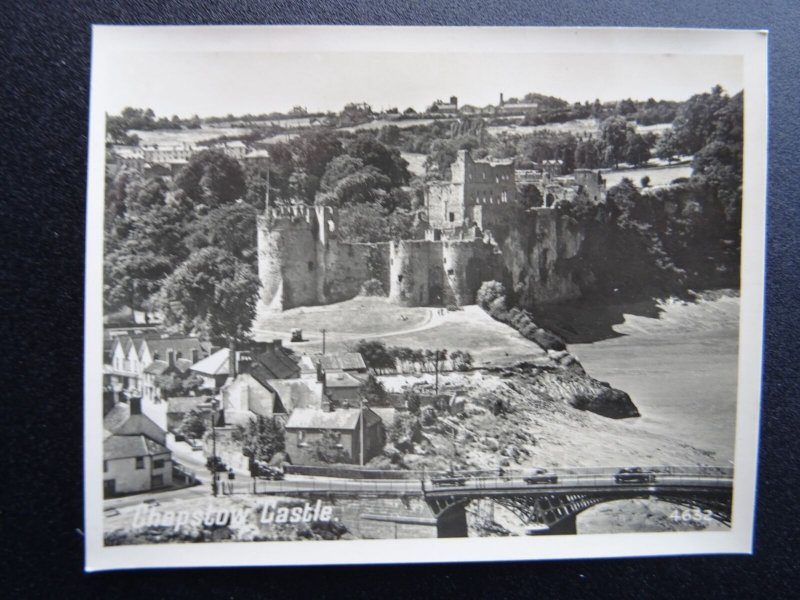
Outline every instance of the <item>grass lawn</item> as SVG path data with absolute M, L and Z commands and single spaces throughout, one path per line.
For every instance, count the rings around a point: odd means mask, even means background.
M 477 364 L 506 364 L 541 356 L 544 352 L 539 346 L 523 337 L 514 329 L 493 319 L 477 306 L 466 306 L 462 311 L 446 313 L 441 323 L 432 328 L 387 337 L 382 340 L 388 345 L 422 348 L 470 351 Z
M 324 327 L 333 336 L 339 335 L 375 334 L 415 328 L 425 323 L 430 317 L 432 309 L 421 307 L 409 308 L 395 305 L 382 298 L 359 298 L 335 304 L 295 308 L 279 313 L 261 315 L 256 321 L 253 329 L 287 333 L 293 328 L 301 328 L 305 334 L 319 333 Z
M 603 176 L 606 180 L 608 189 L 617 184 L 624 178 L 629 178 L 636 186 L 640 186 L 640 181 L 642 177 L 646 175 L 650 177 L 650 186 L 657 186 L 671 183 L 674 179 L 682 177 L 690 177 L 692 173 L 692 169 L 691 165 L 686 164 L 663 167 L 647 167 L 628 170 L 603 172 Z
M 303 330 L 304 341 L 290 346 L 299 353 L 312 353 L 321 351 L 321 329 L 326 328 L 326 350 L 331 351 L 345 350 L 361 338 L 380 340 L 390 346 L 404 346 L 416 349 L 440 349 L 470 351 L 477 364 L 491 364 L 511 363 L 543 354 L 541 348 L 523 337 L 512 328 L 494 320 L 477 306 L 466 306 L 463 310 L 439 314 L 438 309 L 421 307 L 410 308 L 397 306 L 379 298 L 356 299 L 331 305 L 298 308 L 275 314 L 261 316 L 254 325 L 254 333 L 257 339 L 269 340 L 277 334 L 288 341 L 290 328 L 297 327 Z M 401 314 L 408 319 L 401 320 Z

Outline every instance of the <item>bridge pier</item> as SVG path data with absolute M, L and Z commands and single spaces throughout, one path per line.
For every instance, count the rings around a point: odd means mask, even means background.
M 571 514 L 550 527 L 549 529 L 543 532 L 543 535 L 573 535 L 577 534 L 576 519 L 578 514 Z
M 458 503 L 448 508 L 437 516 L 437 538 L 468 537 L 468 531 L 466 517 L 466 503 Z

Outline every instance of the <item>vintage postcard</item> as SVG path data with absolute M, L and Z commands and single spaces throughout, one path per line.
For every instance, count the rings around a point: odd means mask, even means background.
M 87 235 L 85 386 L 86 570 L 196 566 L 440 562 L 751 552 L 760 394 L 766 188 L 767 34 L 753 31 L 601 29 L 304 27 L 95 27 L 93 33 Z

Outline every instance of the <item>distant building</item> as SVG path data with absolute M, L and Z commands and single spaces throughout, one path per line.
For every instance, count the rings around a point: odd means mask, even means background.
M 449 102 L 444 102 L 438 99 L 431 105 L 428 112 L 443 114 L 450 114 L 454 115 L 458 113 L 458 100 L 456 96 L 451 96 Z
M 222 405 L 226 424 L 245 424 L 259 416 L 265 417 L 282 416 L 287 417 L 296 404 L 318 406 L 322 404 L 323 384 L 305 379 L 300 379 L 300 368 L 282 346 L 281 339 L 273 342 L 257 344 L 252 351 L 236 352 L 236 361 L 229 361 L 229 380 L 221 389 Z
M 104 438 L 103 463 L 104 496 L 108 497 L 123 494 L 143 492 L 170 486 L 172 482 L 172 465 L 171 452 L 166 446 L 166 432 L 141 412 L 140 398 L 131 397 L 129 407 L 129 417 L 123 422 L 115 426 L 108 417 L 103 423 L 109 435 Z M 108 431 L 107 426 L 114 426 L 114 431 Z
M 351 374 L 361 374 L 365 375 L 367 372 L 367 367 L 361 354 L 356 352 L 335 352 L 333 353 L 306 355 L 302 356 L 298 364 L 300 368 L 301 376 L 306 377 L 316 378 L 319 365 L 325 372 L 336 371 L 338 370 L 347 372 Z
M 296 464 L 315 462 L 314 446 L 328 431 L 334 436 L 349 463 L 358 464 L 361 459 L 361 438 L 362 410 L 358 408 L 328 410 L 313 409 L 295 409 L 286 424 L 286 449 Z M 386 440 L 385 430 L 381 418 L 369 408 L 364 408 L 363 413 L 364 464 L 381 453 Z
M 502 93 L 500 93 L 500 97 L 499 104 L 497 108 L 497 114 L 506 115 L 523 115 L 538 111 L 539 106 L 538 103 L 527 103 L 515 101 L 509 102 L 505 101 Z
M 223 348 L 192 365 L 190 369 L 193 373 L 201 378 L 203 382 L 201 388 L 216 391 L 225 383 L 228 378 L 230 373 L 229 364 L 229 348 Z

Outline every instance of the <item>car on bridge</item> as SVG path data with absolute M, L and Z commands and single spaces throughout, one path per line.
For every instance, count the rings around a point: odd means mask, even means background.
M 252 460 L 250 463 L 249 468 L 251 476 L 271 480 L 284 480 L 284 473 L 278 468 L 259 460 Z
M 539 484 L 554 484 L 558 482 L 558 478 L 556 474 L 541 468 L 537 468 L 526 473 L 523 477 L 524 482 L 530 485 Z
M 614 477 L 616 483 L 654 483 L 656 480 L 656 475 L 651 471 L 645 471 L 640 467 L 633 467 L 631 468 L 624 468 L 619 470 Z
M 432 478 L 431 481 L 432 485 L 439 487 L 462 487 L 466 485 L 466 476 L 459 476 L 449 472 L 446 476 Z

